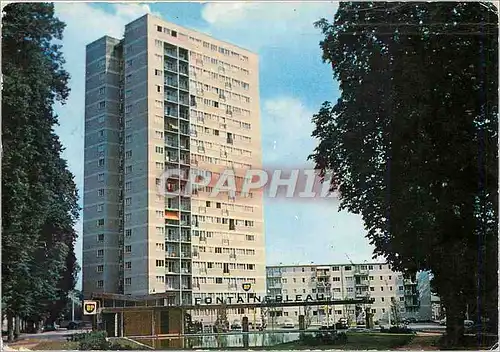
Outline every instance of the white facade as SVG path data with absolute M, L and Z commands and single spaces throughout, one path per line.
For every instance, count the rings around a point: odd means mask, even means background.
M 421 321 L 431 320 L 429 280 L 427 275 L 418 274 L 417 280 L 405 279 L 402 274 L 391 270 L 388 264 L 382 263 L 365 263 L 359 264 L 302 265 L 292 266 L 267 266 L 267 295 L 274 297 L 279 295 L 291 297 L 321 294 L 336 300 L 369 297 L 375 300 L 369 307 L 373 315 L 373 321 L 388 321 L 390 311 L 392 320 L 412 317 Z M 364 311 L 367 307 L 345 306 L 316 306 L 306 309 L 302 307 L 291 307 L 276 309 L 274 313 L 268 313 L 270 321 L 274 320 L 278 325 L 288 320 L 296 322 L 299 315 L 305 314 L 312 324 L 319 324 L 328 320 L 337 321 L 341 318 L 345 318 L 353 323 L 357 322 L 364 323 Z
M 83 226 L 83 289 L 86 297 L 94 292 L 139 295 L 167 293 L 166 305 L 191 304 L 198 298 L 234 297 L 236 293 L 247 294 L 242 288 L 243 283 L 252 283 L 251 293 L 261 295 L 265 293 L 265 245 L 263 227 L 262 193 L 252 191 L 248 196 L 223 194 L 211 196 L 212 184 L 187 195 L 186 176 L 195 168 L 218 174 L 231 168 L 238 178 L 249 168 L 261 169 L 261 153 L 258 56 L 244 49 L 168 22 L 148 14 L 126 25 L 123 39 L 104 37 L 88 45 L 86 56 L 85 163 Z M 165 179 L 164 172 L 178 169 L 183 175 Z

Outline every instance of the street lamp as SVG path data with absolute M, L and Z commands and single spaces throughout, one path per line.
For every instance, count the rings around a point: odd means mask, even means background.
M 392 326 L 391 321 L 391 300 L 389 300 L 388 318 L 389 326 L 390 327 Z M 387 280 L 384 280 L 386 287 L 387 291 L 389 291 L 388 283 Z

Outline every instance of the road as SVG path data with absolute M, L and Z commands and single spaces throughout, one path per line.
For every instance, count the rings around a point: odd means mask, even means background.
M 89 330 L 74 330 L 60 329 L 56 331 L 54 331 L 44 332 L 36 334 L 21 334 L 21 340 L 66 340 L 70 335 L 80 333 L 86 332 Z

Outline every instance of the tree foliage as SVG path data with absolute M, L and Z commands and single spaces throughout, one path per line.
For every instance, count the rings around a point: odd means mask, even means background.
M 419 270 L 431 270 L 434 275 L 434 285 L 448 312 L 447 331 L 452 343 L 457 343 L 463 329 L 463 318 L 466 302 L 476 306 L 477 320 L 485 315 L 497 321 L 497 287 L 498 159 L 497 155 L 498 121 L 498 16 L 494 6 L 487 3 L 460 3 L 456 2 L 426 3 L 408 2 L 402 3 L 350 3 L 341 3 L 332 24 L 323 18 L 315 24 L 325 34 L 321 45 L 324 61 L 331 63 L 334 77 L 340 84 L 341 96 L 334 105 L 326 101 L 313 119 L 316 127 L 312 135 L 320 141 L 311 157 L 322 171 L 333 170 L 332 187 L 340 192 L 341 208 L 362 216 L 370 243 L 375 246 L 375 255 L 382 255 L 397 269 L 411 274 Z
M 74 287 L 77 270 L 74 248 L 76 234 L 73 227 L 78 217 L 78 197 L 73 177 L 61 155 L 64 150 L 53 128 L 59 121 L 53 110 L 54 102 L 64 103 L 69 94 L 68 83 L 69 75 L 63 68 L 64 61 L 60 45 L 54 42 L 62 39 L 64 24 L 55 17 L 53 4 L 43 3 L 11 3 L 4 7 L 2 35 L 2 70 L 4 75 L 2 105 L 3 154 L 2 203 L 2 294 L 4 312 L 11 316 L 17 316 L 35 321 L 46 318 L 55 302 L 67 294 L 68 290 Z

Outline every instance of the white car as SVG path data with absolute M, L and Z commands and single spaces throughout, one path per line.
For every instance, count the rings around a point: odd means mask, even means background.
M 284 328 L 294 328 L 294 323 L 292 321 L 288 320 L 287 322 L 286 320 L 282 326 Z

